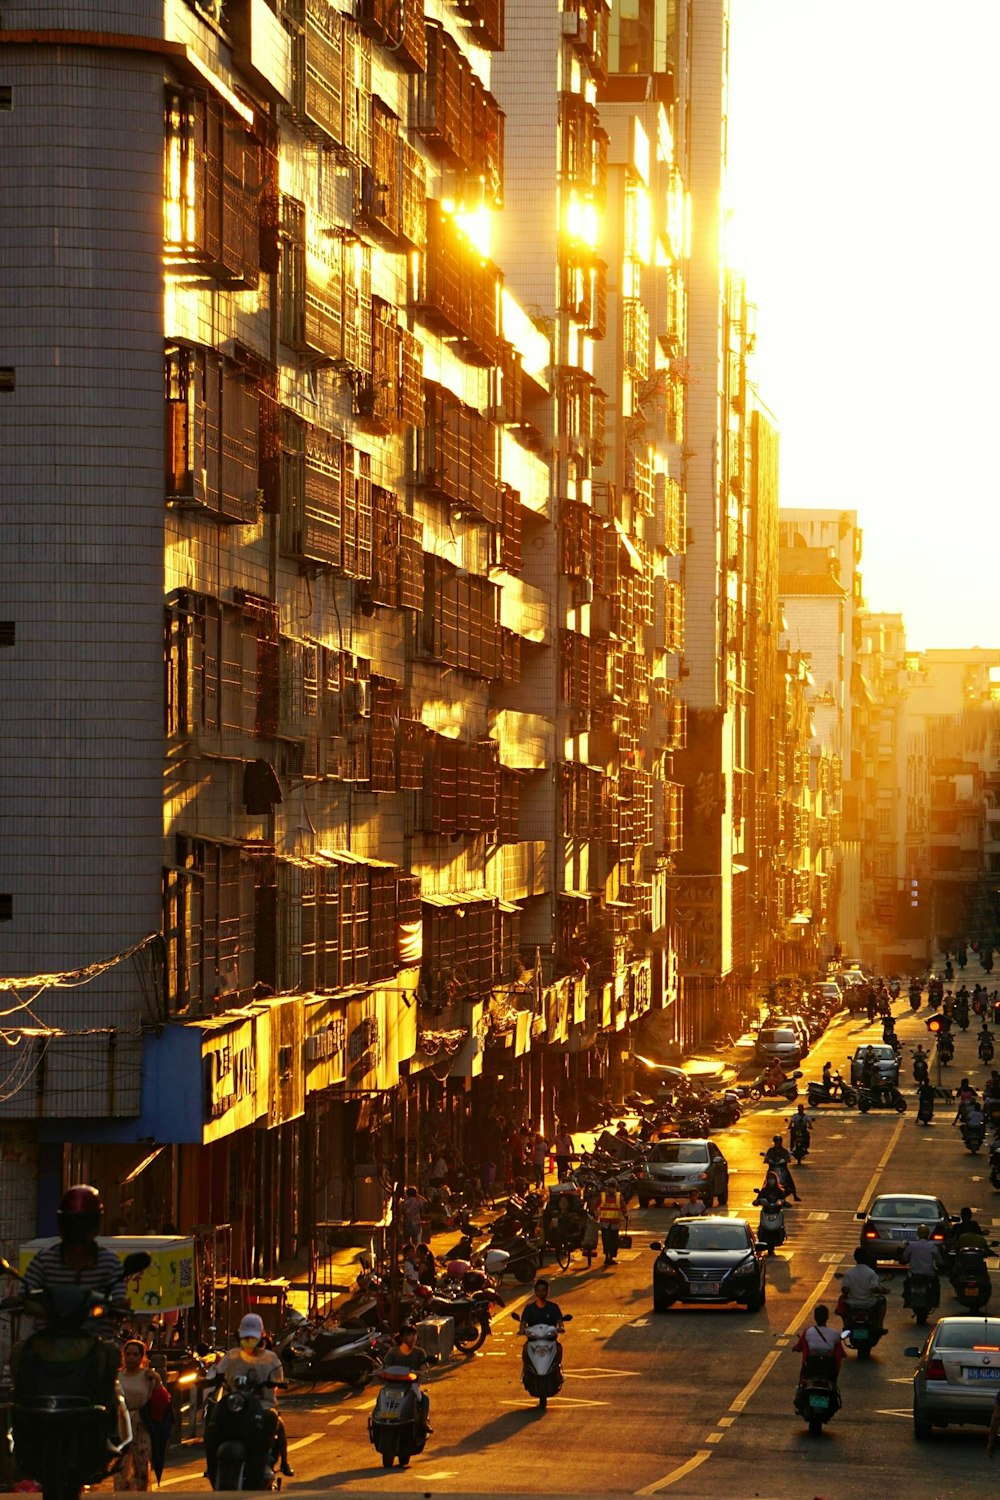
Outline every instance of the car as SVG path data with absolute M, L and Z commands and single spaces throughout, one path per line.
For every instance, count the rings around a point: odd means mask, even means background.
M 755 1042 L 755 1058 L 758 1063 L 766 1064 L 776 1059 L 783 1067 L 794 1068 L 801 1059 L 803 1047 L 798 1033 L 791 1025 L 761 1027 Z
M 794 1016 L 786 1015 L 775 1018 L 770 1024 L 777 1028 L 789 1027 L 795 1031 L 799 1038 L 800 1046 L 803 1053 L 808 1050 L 810 1039 L 809 1027 L 805 1019 L 801 1016 Z
M 909 1347 L 904 1353 L 919 1360 L 913 1379 L 913 1413 L 914 1437 L 920 1440 L 931 1438 L 934 1427 L 956 1424 L 988 1425 L 1000 1390 L 1000 1319 L 991 1317 L 947 1316 L 937 1321 L 922 1350 Z
M 834 981 L 825 981 L 811 986 L 811 993 L 821 999 L 834 1005 L 839 1009 L 843 1002 L 843 993 L 839 984 Z
M 873 1043 L 859 1046 L 849 1059 L 850 1065 L 850 1082 L 856 1086 L 860 1084 L 864 1058 L 870 1044 L 875 1055 L 877 1071 L 882 1083 L 895 1085 L 899 1084 L 899 1060 L 895 1051 L 889 1044 Z
M 695 1188 L 707 1209 L 717 1200 L 721 1204 L 728 1202 L 728 1164 L 717 1144 L 705 1139 L 684 1139 L 678 1138 L 654 1143 L 638 1166 L 636 1189 L 640 1209 L 654 1201 L 660 1206 L 667 1200 L 681 1200 Z
M 873 1267 L 880 1261 L 898 1261 L 906 1243 L 915 1238 L 920 1225 L 926 1224 L 935 1243 L 943 1246 L 953 1221 L 939 1198 L 928 1195 L 897 1192 L 878 1195 L 866 1213 L 858 1213 L 857 1218 L 864 1223 L 859 1238 L 866 1262 Z
M 665 1242 L 653 1241 L 650 1248 L 658 1253 L 653 1269 L 653 1304 L 655 1312 L 664 1313 L 675 1302 L 741 1303 L 749 1312 L 759 1310 L 766 1301 L 766 1272 L 765 1253 L 746 1220 L 719 1216 L 679 1217 L 671 1224 Z

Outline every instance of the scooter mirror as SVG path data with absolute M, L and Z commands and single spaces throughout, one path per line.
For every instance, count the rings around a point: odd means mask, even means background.
M 919 1358 L 921 1353 L 920 1347 L 910 1346 L 903 1349 L 904 1357 L 911 1358 Z
M 653 1251 L 660 1251 L 662 1248 L 662 1242 L 656 1241 L 658 1242 L 650 1242 L 649 1248 Z
M 516 1322 L 520 1322 L 520 1316 L 517 1312 L 512 1312 L 510 1316 Z
M 573 1320 L 573 1314 L 563 1314 L 563 1322 L 566 1323 Z

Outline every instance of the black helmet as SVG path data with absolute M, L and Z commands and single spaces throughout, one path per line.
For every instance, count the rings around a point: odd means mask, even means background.
M 57 1224 L 60 1236 L 71 1243 L 82 1243 L 94 1237 L 99 1231 L 104 1210 L 103 1202 L 97 1189 L 89 1184 L 77 1184 L 66 1190 L 61 1199 L 57 1213 Z

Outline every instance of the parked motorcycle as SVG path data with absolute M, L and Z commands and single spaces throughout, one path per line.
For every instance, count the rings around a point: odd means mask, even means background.
M 498 1280 L 509 1271 L 519 1283 L 526 1284 L 534 1281 L 538 1272 L 540 1261 L 539 1257 L 540 1253 L 537 1243 L 521 1235 L 516 1235 L 505 1239 L 495 1235 L 491 1240 L 487 1250 L 487 1261 L 491 1252 L 502 1251 L 508 1258 Z
M 85 1486 L 98 1484 L 117 1470 L 133 1439 L 131 1423 L 117 1380 L 121 1348 L 111 1337 L 99 1337 L 97 1330 L 108 1331 L 113 1311 L 105 1295 L 72 1284 L 31 1290 L 13 1267 L 0 1256 L 0 1270 L 24 1285 L 23 1301 L 9 1300 L 7 1305 L 42 1322 L 11 1354 L 13 1455 L 20 1473 L 41 1486 L 43 1500 L 76 1500 Z M 148 1253 L 137 1252 L 125 1258 L 123 1268 L 126 1278 L 139 1274 L 151 1263 Z
M 481 1347 L 490 1333 L 492 1307 L 505 1305 L 499 1294 L 484 1274 L 470 1269 L 462 1278 L 469 1283 L 466 1288 L 447 1284 L 435 1290 L 425 1287 L 418 1288 L 415 1302 L 419 1305 L 413 1309 L 413 1317 L 451 1317 L 455 1326 L 454 1340 L 455 1347 L 465 1354 L 472 1354 Z
M 380 1371 L 381 1388 L 369 1419 L 369 1434 L 371 1442 L 381 1457 L 383 1468 L 391 1468 L 398 1457 L 400 1468 L 406 1467 L 412 1456 L 423 1451 L 428 1429 L 421 1410 L 421 1396 L 417 1374 L 413 1370 L 389 1365 Z
M 320 1382 L 343 1383 L 357 1390 L 362 1389 L 377 1368 L 388 1345 L 388 1338 L 380 1331 L 371 1329 L 362 1324 L 350 1327 L 329 1324 L 323 1320 L 309 1320 L 293 1310 L 275 1339 L 275 1351 L 281 1360 L 285 1373 L 291 1380 L 306 1383 Z
M 873 1087 L 861 1085 L 858 1091 L 857 1107 L 862 1114 L 874 1108 L 894 1109 L 899 1113 L 905 1112 L 907 1105 L 906 1099 L 896 1085 L 883 1084 Z
M 281 1481 L 271 1467 L 278 1429 L 278 1413 L 261 1400 L 264 1390 L 284 1388 L 284 1383 L 259 1380 L 252 1369 L 235 1377 L 232 1391 L 220 1389 L 206 1409 L 205 1424 L 206 1466 L 213 1490 L 280 1490 Z
M 794 1409 L 807 1422 L 811 1435 L 820 1435 L 824 1425 L 831 1420 L 842 1404 L 837 1379 L 836 1363 L 833 1355 L 809 1354 L 804 1361 L 794 1399 Z
M 522 1359 L 522 1384 L 529 1395 L 537 1397 L 539 1410 L 546 1410 L 548 1398 L 557 1394 L 563 1385 L 562 1360 L 562 1350 L 558 1338 L 558 1330 L 554 1325 L 535 1324 L 520 1329 L 525 1341 Z M 572 1321 L 572 1314 L 563 1314 L 563 1322 Z M 512 1318 L 520 1324 L 520 1314 L 512 1313 Z

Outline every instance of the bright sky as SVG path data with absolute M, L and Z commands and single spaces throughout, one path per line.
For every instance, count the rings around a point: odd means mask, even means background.
M 778 418 L 781 434 L 781 498 L 783 505 L 856 508 L 864 534 L 863 590 L 872 610 L 902 610 L 912 648 L 1000 645 L 1000 445 L 996 410 L 1000 369 L 997 159 L 1000 94 L 995 76 L 1000 49 L 1000 0 L 732 0 L 729 159 L 737 259 L 758 309 L 757 365 L 761 396 Z

